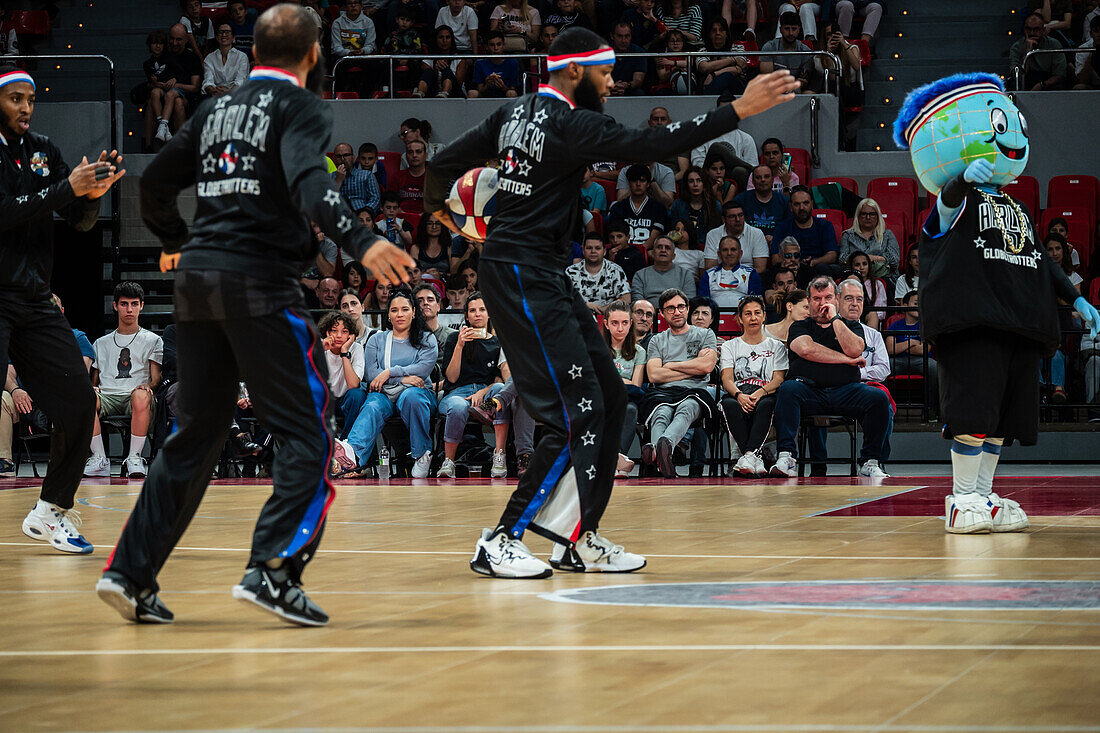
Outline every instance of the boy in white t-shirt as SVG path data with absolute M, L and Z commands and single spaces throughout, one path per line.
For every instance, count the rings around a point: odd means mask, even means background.
M 454 35 L 456 50 L 463 52 L 471 52 L 477 48 L 477 33 L 479 25 L 476 12 L 465 4 L 465 0 L 448 0 L 447 7 L 440 8 L 435 21 L 435 27 L 445 26 L 450 27 Z
M 92 366 L 92 380 L 97 392 L 97 409 L 90 448 L 92 453 L 86 464 L 84 476 L 110 476 L 110 467 L 102 439 L 100 417 L 130 414 L 130 446 L 123 470 L 123 476 L 144 477 L 146 472 L 145 463 L 141 456 L 154 415 L 154 390 L 160 382 L 163 359 L 163 342 L 161 337 L 139 326 L 138 318 L 144 304 L 144 291 L 138 283 L 124 282 L 115 287 L 113 308 L 118 315 L 118 328 L 93 342 L 95 357 Z
M 356 325 L 352 317 L 341 311 L 331 311 L 323 316 L 318 324 L 318 332 L 322 338 L 328 370 L 328 381 L 331 393 L 336 402 L 337 413 L 344 419 L 340 437 L 345 439 L 367 398 L 367 390 L 362 385 L 361 381 L 365 372 L 364 346 L 356 339 Z

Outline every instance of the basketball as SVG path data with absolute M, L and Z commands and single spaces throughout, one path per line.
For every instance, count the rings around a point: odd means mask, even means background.
M 456 180 L 451 189 L 446 205 L 454 223 L 468 239 L 480 241 L 485 239 L 488 225 L 495 211 L 498 176 L 495 168 L 481 167 L 469 171 Z

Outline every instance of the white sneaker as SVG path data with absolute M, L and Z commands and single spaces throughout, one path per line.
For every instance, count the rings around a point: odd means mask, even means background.
M 989 509 L 992 522 L 991 532 L 1013 532 L 1026 530 L 1029 526 L 1029 519 L 1024 511 L 1016 501 L 1004 498 L 995 493 L 991 493 L 987 498 L 987 505 Z
M 146 462 L 138 455 L 131 455 L 126 458 L 123 467 L 122 474 L 130 478 L 145 477 L 147 472 Z
M 504 450 L 496 449 L 493 454 L 491 470 L 490 474 L 492 478 L 503 478 L 507 477 L 506 454 Z
M 741 456 L 737 461 L 733 468 L 734 473 L 741 476 L 751 476 L 755 475 L 756 468 L 752 458 L 753 454 L 750 452 Z
M 789 478 L 793 478 L 797 476 L 797 463 L 790 452 L 781 452 L 771 470 L 771 475 Z
M 875 459 L 869 459 L 859 468 L 859 476 L 875 479 L 882 479 L 891 477 L 886 473 Z
M 170 131 L 168 121 L 161 118 L 158 125 L 158 128 L 155 134 L 155 139 L 166 143 L 171 139 L 172 135 Z
M 749 454 L 752 458 L 754 473 L 755 476 L 767 476 L 768 471 L 759 453 L 754 451 Z
M 333 446 L 333 452 L 330 469 L 331 473 L 341 473 L 351 471 L 358 468 L 358 459 L 354 450 L 347 441 L 335 438 Z
M 993 522 L 990 510 L 990 504 L 986 497 L 975 493 L 953 494 L 945 496 L 945 528 L 948 533 L 962 534 L 987 533 L 992 530 Z
M 618 455 L 615 478 L 628 477 L 635 466 L 635 462 L 625 455 L 620 452 Z
M 48 502 L 39 499 L 22 523 L 22 530 L 25 535 L 36 540 L 47 541 L 55 548 L 61 551 L 77 554 L 92 554 L 94 547 L 77 531 L 82 523 L 79 513 L 74 510 L 65 510 Z
M 445 458 L 436 474 L 436 478 L 455 478 L 456 467 L 454 461 L 449 458 Z
M 615 572 L 619 573 L 632 572 L 645 567 L 647 561 L 643 556 L 625 551 L 622 546 L 617 545 L 595 532 L 588 531 L 584 533 L 577 541 L 574 547 L 576 555 L 583 563 L 584 572 Z
M 109 461 L 105 455 L 97 455 L 93 454 L 87 461 L 85 466 L 84 473 L 84 477 L 109 477 L 111 473 L 110 465 Z
M 431 451 L 427 451 L 415 460 L 411 473 L 412 478 L 425 478 L 428 476 L 432 457 Z
M 505 532 L 492 537 L 493 530 L 484 528 L 476 545 L 474 557 L 470 562 L 470 567 L 474 572 L 493 577 L 518 578 L 545 578 L 551 576 L 553 572 L 552 568 L 534 555 L 520 540 L 511 538 Z

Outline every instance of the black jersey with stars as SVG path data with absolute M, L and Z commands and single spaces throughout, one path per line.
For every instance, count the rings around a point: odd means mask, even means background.
M 52 214 L 57 213 L 79 230 L 86 231 L 94 227 L 99 211 L 99 201 L 76 197 L 68 180 L 70 169 L 62 159 L 60 152 L 45 136 L 30 132 L 19 139 L 9 139 L 0 134 L 0 297 L 20 299 L 36 299 L 49 297 L 53 255 L 54 226 Z
M 496 157 L 500 162 L 496 203 L 482 255 L 484 259 L 531 266 L 559 272 L 572 263 L 572 241 L 580 214 L 580 191 L 586 163 L 612 159 L 624 163 L 646 163 L 663 159 L 703 144 L 736 128 L 740 119 L 730 104 L 723 105 L 708 113 L 664 126 L 629 129 L 603 114 L 578 107 L 550 85 L 541 85 L 539 92 L 505 102 L 482 123 L 443 148 L 429 161 L 425 190 L 425 212 L 442 210 L 451 182 L 470 169 Z
M 168 253 L 183 252 L 178 269 L 232 271 L 267 280 L 297 280 L 306 263 L 314 259 L 319 247 L 309 224 L 312 219 L 324 233 L 358 260 L 375 241 L 386 241 L 364 229 L 340 195 L 325 167 L 325 148 L 332 132 L 331 109 L 314 94 L 300 87 L 296 77 L 281 70 L 256 66 L 247 82 L 226 95 L 204 102 L 150 164 L 141 178 L 142 217 Z M 195 184 L 197 206 L 190 234 L 175 202 L 180 191 Z
M 976 327 L 990 328 L 1014 332 L 1053 348 L 1059 341 L 1057 297 L 1072 303 L 1078 293 L 1065 274 L 1047 254 L 1036 234 L 1030 213 L 1018 201 L 998 192 L 986 193 L 968 185 L 964 201 L 947 230 L 941 232 L 937 212 L 929 216 L 920 234 L 919 247 L 920 263 L 919 302 L 922 339 L 933 344 L 939 335 Z

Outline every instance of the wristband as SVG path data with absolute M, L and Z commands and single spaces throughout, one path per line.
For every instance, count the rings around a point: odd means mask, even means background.
M 350 359 L 351 358 L 350 353 L 351 352 L 341 352 L 340 356 L 344 358 Z
M 830 319 L 830 323 L 834 322 L 838 320 L 843 320 L 839 315 L 838 313 L 837 315 L 835 315 Z

